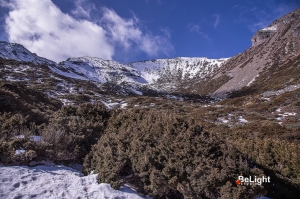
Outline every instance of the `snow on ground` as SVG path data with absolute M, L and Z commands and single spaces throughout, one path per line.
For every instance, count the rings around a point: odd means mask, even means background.
M 230 124 L 228 125 L 235 124 L 239 124 L 243 123 L 244 124 L 248 122 L 248 120 L 244 119 L 243 116 L 238 116 L 240 117 L 236 118 L 232 121 L 232 116 L 235 116 L 231 114 L 226 115 L 228 116 L 222 117 L 217 118 L 217 122 L 225 124 Z
M 278 117 L 277 120 L 281 120 L 285 117 L 290 116 L 294 116 L 298 114 L 294 112 L 285 112 L 282 114 L 281 115 L 282 110 L 283 109 L 279 108 L 275 111 L 280 113 L 276 114 L 282 117 Z
M 280 95 L 284 93 L 297 90 L 299 87 L 300 89 L 300 84 L 296 84 L 298 85 L 293 85 L 286 87 L 286 88 L 275 91 L 267 91 L 261 94 L 264 98 L 277 95 Z
M 102 101 L 101 101 L 106 107 L 107 109 L 111 109 L 115 107 L 120 106 L 121 109 L 122 107 L 122 109 L 127 107 L 128 105 L 129 104 L 124 101 L 120 102 L 114 102 L 111 100 L 106 101 L 108 102 Z
M 278 29 L 277 25 L 275 25 L 261 29 L 264 31 L 277 31 L 277 27 Z
M 131 91 L 138 95 L 143 95 L 143 93 L 133 88 L 131 88 Z
M 43 140 L 41 136 L 29 136 L 29 140 L 36 142 L 43 142 Z M 19 136 L 15 136 L 15 138 L 24 139 L 25 138 L 24 135 L 17 135 Z
M 226 124 L 230 121 L 229 120 L 222 118 L 218 118 L 218 121 L 222 123 Z
M 248 121 L 241 116 L 239 116 L 239 121 L 242 123 L 247 123 Z
M 112 189 L 110 185 L 102 183 L 100 184 L 97 183 L 97 174 L 87 176 L 83 176 L 83 174 L 71 168 L 63 166 L 53 166 L 51 167 L 47 166 L 25 167 L 27 166 L 4 167 L 0 166 L 0 198 L 16 198 L 20 199 L 31 198 L 37 198 L 42 199 L 46 198 L 53 199 L 87 199 L 85 198 L 94 199 L 151 199 L 150 197 L 142 197 L 127 187 L 124 187 L 119 191 Z
M 122 110 L 124 108 L 129 104 L 127 103 L 122 103 L 121 106 Z
M 15 155 L 25 154 L 23 153 L 27 152 L 23 149 L 20 149 L 15 151 Z
M 285 117 L 290 116 L 294 116 L 297 114 L 293 112 L 293 113 L 286 112 L 283 114 L 278 114 L 276 115 L 281 116 L 276 118 L 278 120 L 283 120 Z
M 112 109 L 114 107 L 119 105 L 119 103 L 115 102 L 107 102 L 101 101 L 106 107 L 108 109 Z
M 54 67 L 50 67 L 49 65 L 49 68 L 54 72 L 58 74 L 63 76 L 72 78 L 77 79 L 84 80 L 88 80 L 88 79 L 84 77 L 74 73 L 70 71 L 66 72 L 60 70 Z
M 60 99 L 60 100 L 64 105 L 64 106 L 68 105 L 72 105 L 73 103 L 73 101 L 72 100 L 64 99 Z
M 136 69 L 141 72 L 142 76 L 150 83 L 154 83 L 151 81 L 156 79 L 160 76 L 157 74 L 166 70 L 170 71 L 174 71 L 181 70 L 184 77 L 185 73 L 189 73 L 192 77 L 198 73 L 202 69 L 206 70 L 207 72 L 210 68 L 213 69 L 218 68 L 229 58 L 215 59 L 209 59 L 205 57 L 176 57 L 178 58 L 166 59 L 160 59 L 130 63 L 128 66 L 132 67 Z
M 255 80 L 259 75 L 259 74 L 255 76 L 246 86 L 250 86 Z
M 283 112 L 282 108 L 277 108 L 275 112 L 277 112 L 276 115 L 276 117 L 277 115 L 276 120 L 280 121 L 277 123 L 282 126 L 282 124 L 286 117 L 291 116 L 295 116 L 298 114 L 294 112 L 287 112 L 285 111 Z M 273 111 L 272 114 L 275 114 Z

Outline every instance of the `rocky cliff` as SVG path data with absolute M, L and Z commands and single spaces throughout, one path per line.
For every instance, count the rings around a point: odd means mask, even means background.
M 300 9 L 298 9 L 276 20 L 267 27 L 257 32 L 252 38 L 252 46 L 244 52 L 233 57 L 224 64 L 216 74 L 213 79 L 215 79 L 226 76 L 229 80 L 213 92 L 216 93 L 225 93 L 231 91 L 240 89 L 246 86 L 250 86 L 255 80 L 259 79 L 262 74 L 268 72 L 269 69 L 273 67 L 283 67 L 288 61 L 291 64 L 297 61 L 300 53 L 300 42 L 299 38 L 300 32 Z M 272 75 L 270 72 L 270 79 Z

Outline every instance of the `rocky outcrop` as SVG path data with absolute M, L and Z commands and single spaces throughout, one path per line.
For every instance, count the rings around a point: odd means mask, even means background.
M 284 63 L 291 62 L 299 57 L 300 53 L 300 8 L 276 20 L 269 26 L 257 32 L 252 38 L 252 45 L 248 50 L 229 59 L 219 70 L 212 80 L 217 79 L 221 76 L 225 75 L 231 78 L 228 81 L 220 86 L 217 90 L 213 91 L 216 94 L 220 94 L 240 89 L 246 86 L 250 86 L 254 82 L 261 77 L 261 73 L 264 72 L 273 66 L 280 67 L 284 65 Z M 270 73 L 270 78 L 273 76 Z
M 277 27 L 278 29 L 277 25 L 273 25 L 275 26 L 268 27 L 258 31 L 251 39 L 252 43 L 252 46 L 256 46 L 262 43 L 272 36 L 277 32 Z

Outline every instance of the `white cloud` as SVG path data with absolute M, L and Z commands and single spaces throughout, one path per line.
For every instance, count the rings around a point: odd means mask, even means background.
M 254 13 L 252 14 L 256 17 L 254 17 L 252 22 L 248 25 L 248 27 L 251 31 L 252 32 L 256 32 L 256 31 L 266 27 L 275 19 L 278 18 L 272 13 L 268 13 L 264 10 L 260 10 L 256 7 L 254 7 L 249 10 L 250 13 Z
M 216 18 L 213 26 L 215 29 L 217 27 L 220 21 L 220 15 L 216 14 L 212 16 Z
M 12 2 L 12 9 L 6 19 L 6 30 L 9 36 L 9 41 L 23 44 L 25 47 L 39 55 L 55 61 L 62 61 L 69 57 L 80 56 L 86 55 L 100 57 L 104 59 L 111 59 L 114 53 L 114 49 L 106 40 L 106 31 L 101 27 L 93 23 L 86 20 L 79 21 L 62 12 L 49 0 L 17 0 Z
M 98 23 L 91 21 L 90 13 L 96 10 L 94 4 L 87 4 L 86 0 L 76 0 L 75 3 L 76 8 L 70 12 L 74 17 L 64 13 L 50 0 L 10 0 L 9 2 L 1 5 L 9 8 L 10 10 L 5 20 L 6 31 L 10 42 L 20 43 L 31 51 L 36 53 L 40 56 L 56 61 L 62 61 L 70 57 L 85 56 L 91 56 L 106 59 L 112 59 L 117 52 L 115 51 L 124 51 L 128 52 L 134 49 L 136 53 L 144 52 L 149 56 L 153 56 L 159 53 L 168 54 L 173 48 L 169 41 L 168 37 L 154 35 L 141 29 L 139 19 L 135 16 L 129 19 L 122 18 L 114 11 L 107 8 L 102 9 L 103 16 L 97 19 Z
M 86 0 L 75 0 L 74 2 L 75 6 L 75 10 L 74 8 L 71 12 L 74 16 L 78 17 L 87 18 L 85 19 L 90 19 L 90 13 L 95 10 L 96 10 L 96 9 L 95 5 Z
M 116 43 L 124 47 L 125 51 L 131 50 L 134 48 L 147 54 L 151 56 L 157 55 L 159 53 L 163 53 L 168 55 L 173 49 L 173 47 L 170 43 L 168 39 L 169 35 L 163 36 L 154 35 L 149 32 L 143 32 L 140 26 L 140 22 L 138 18 L 134 15 L 129 19 L 125 19 L 121 17 L 114 11 L 107 8 L 103 8 L 103 16 L 101 20 L 101 24 L 107 31 L 109 36 L 112 43 Z
M 170 39 L 171 37 L 171 30 L 167 27 L 163 28 L 161 28 L 161 31 L 164 33 L 165 37 L 166 37 Z
M 191 32 L 194 32 L 203 33 L 199 30 L 201 30 L 200 26 L 198 25 L 189 24 L 188 27 Z
M 210 39 L 207 34 L 206 34 L 202 31 L 200 26 L 196 24 L 191 24 L 193 23 L 189 24 L 188 23 L 188 28 L 191 32 L 195 32 L 201 35 L 206 39 L 210 40 Z
M 12 3 L 6 0 L 0 0 L 0 3 L 1 7 L 8 8 L 10 8 L 14 5 Z
M 291 0 L 287 2 L 283 3 L 281 2 L 277 2 L 273 0 L 266 0 L 265 3 L 266 6 L 264 8 L 253 6 L 244 7 L 242 6 L 235 6 L 234 8 L 238 9 L 240 13 L 238 19 L 238 23 L 243 23 L 248 27 L 250 31 L 254 33 L 259 30 L 268 26 L 276 19 L 277 19 L 290 12 L 298 8 L 300 4 L 298 0 Z

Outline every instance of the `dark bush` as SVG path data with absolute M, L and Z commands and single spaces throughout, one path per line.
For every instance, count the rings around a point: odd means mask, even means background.
M 92 149 L 91 153 L 86 157 L 84 162 L 85 170 L 88 173 L 94 170 L 98 175 L 99 182 L 109 183 L 115 188 L 119 188 L 122 184 L 127 183 L 137 188 L 138 191 L 152 195 L 157 198 L 168 195 L 175 191 L 184 195 L 184 198 L 250 198 L 263 193 L 263 187 L 257 186 L 242 187 L 234 185 L 235 180 L 239 174 L 250 174 L 248 160 L 231 145 L 227 143 L 215 134 L 204 131 L 202 126 L 196 123 L 194 120 L 178 116 L 162 111 L 150 111 L 134 109 L 133 110 L 121 112 L 120 114 L 115 114 L 110 118 L 106 132 Z

